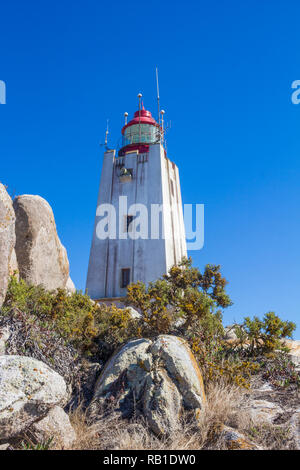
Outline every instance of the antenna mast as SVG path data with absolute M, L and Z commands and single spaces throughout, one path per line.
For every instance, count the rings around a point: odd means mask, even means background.
M 140 93 L 138 94 L 139 102 L 139 142 L 141 142 L 141 102 L 142 94 Z
M 158 69 L 156 66 L 156 76 L 157 92 L 157 96 L 158 112 L 158 123 L 160 126 L 160 103 L 159 88 L 158 73 Z
M 108 149 L 107 144 L 108 146 L 108 139 L 109 129 L 108 125 L 109 119 L 107 119 L 107 126 L 105 134 L 105 147 L 107 151 Z

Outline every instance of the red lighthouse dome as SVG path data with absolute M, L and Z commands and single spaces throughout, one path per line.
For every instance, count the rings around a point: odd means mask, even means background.
M 149 144 L 151 144 L 159 142 L 160 136 L 160 127 L 159 125 L 152 116 L 150 111 L 146 110 L 143 108 L 134 113 L 134 118 L 122 128 L 122 147 L 119 152 L 119 156 L 123 155 L 127 152 L 137 150 L 141 153 L 145 153 L 149 151 Z

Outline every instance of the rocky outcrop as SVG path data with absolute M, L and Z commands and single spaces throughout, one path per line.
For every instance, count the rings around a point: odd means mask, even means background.
M 13 204 L 16 216 L 16 244 L 15 248 L 20 277 L 30 284 L 37 285 L 41 284 L 48 290 L 65 287 L 69 277 L 69 264 L 66 251 L 58 237 L 53 212 L 47 201 L 39 196 L 26 195 L 16 197 Z
M 227 426 L 224 426 L 220 434 L 219 439 L 221 443 L 222 447 L 228 450 L 263 450 L 259 446 L 247 439 L 243 434 L 232 428 Z
M 36 421 L 43 419 L 54 406 L 64 404 L 68 397 L 66 383 L 62 377 L 40 361 L 28 357 L 18 356 L 0 356 L 0 419 L 1 439 L 5 440 L 18 435 Z
M 60 406 L 54 406 L 49 412 L 46 417 L 39 421 L 33 424 L 30 430 L 33 435 L 36 442 L 41 442 L 46 441 L 50 438 L 53 439 L 52 443 L 58 445 L 63 448 L 70 448 L 74 443 L 76 439 L 76 434 L 71 424 L 68 416 Z
M 206 401 L 201 373 L 194 357 L 189 348 L 188 344 L 181 338 L 168 335 L 161 335 L 155 340 L 139 339 L 131 341 L 114 354 L 107 364 L 96 383 L 94 396 L 90 409 L 90 414 L 95 420 L 108 405 L 114 412 L 118 412 L 124 417 L 129 417 L 134 413 L 143 415 L 147 420 L 151 429 L 158 435 L 169 434 L 180 421 L 180 416 L 183 410 L 188 410 L 197 418 L 204 406 Z
M 252 418 L 254 422 L 259 422 L 259 421 L 272 423 L 276 418 L 284 413 L 284 410 L 277 404 L 267 400 L 257 399 L 251 401 L 250 407 L 245 407 L 246 410 L 249 410 L 249 413 Z
M 15 215 L 11 199 L 8 194 L 3 184 L 0 183 L 0 307 L 2 306 L 6 293 L 9 279 L 10 263 L 15 243 Z

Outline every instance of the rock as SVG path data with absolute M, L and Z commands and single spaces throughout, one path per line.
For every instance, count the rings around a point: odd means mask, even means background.
M 295 443 L 296 450 L 300 450 L 300 409 L 298 409 L 293 415 L 291 418 L 290 423 L 291 427 L 291 431 L 293 435 Z
M 154 433 L 158 435 L 165 435 L 179 428 L 179 420 L 182 408 L 182 397 L 180 391 L 174 384 L 173 380 L 168 376 L 168 372 L 162 369 L 157 376 L 152 378 L 148 377 L 143 398 L 143 413 L 147 420 L 148 424 Z
M 223 442 L 226 449 L 231 450 L 263 450 L 259 446 L 248 440 L 244 435 L 230 427 L 224 426 L 220 434 L 219 439 Z
M 0 308 L 4 302 L 9 280 L 9 267 L 12 254 L 15 244 L 15 215 L 12 202 L 3 184 L 0 183 Z
M 234 325 L 230 325 L 224 328 L 225 333 L 224 337 L 224 341 L 229 345 L 233 347 L 240 344 L 240 340 L 237 335 L 235 331 L 235 327 L 241 327 L 241 325 L 237 324 L 232 324 Z M 243 343 L 243 347 L 245 348 L 249 347 L 249 345 L 247 341 L 246 341 L 244 342 Z
M 65 288 L 69 275 L 69 264 L 66 251 L 59 239 L 57 234 L 55 222 L 52 210 L 48 202 L 39 196 L 27 195 L 18 196 L 14 201 L 14 207 L 16 215 L 16 245 L 15 249 L 19 268 L 20 277 L 30 284 L 37 285 L 43 285 L 46 289 L 51 290 L 58 288 Z
M 151 429 L 157 434 L 169 434 L 178 423 L 183 410 L 191 410 L 197 417 L 205 405 L 206 401 L 201 373 L 194 357 L 185 341 L 177 336 L 163 335 L 154 340 L 144 339 L 132 340 L 115 353 L 107 363 L 96 384 L 94 396 L 90 408 L 90 415 L 95 418 L 104 409 L 108 409 L 109 406 L 124 417 L 130 417 L 134 413 L 143 415 L 147 420 Z
M 36 421 L 42 418 L 56 405 L 64 404 L 67 399 L 67 389 L 65 381 L 62 377 L 40 361 L 29 357 L 10 355 L 12 356 L 0 356 L 0 431 L 1 439 L 7 439 L 18 435 Z
M 249 410 L 253 420 L 256 421 L 266 421 L 272 423 L 276 417 L 285 412 L 280 406 L 275 403 L 269 401 L 263 400 L 258 400 L 251 401 L 250 406 L 245 408 Z
M 5 355 L 6 351 L 6 342 L 9 338 L 10 336 L 10 332 L 8 327 L 4 327 L 6 328 L 0 328 L 0 356 Z
M 71 278 L 69 276 L 65 287 L 68 292 L 71 293 L 75 293 L 76 291 L 75 285 L 74 284 Z
M 291 361 L 296 365 L 300 365 L 300 341 L 298 340 L 284 340 L 284 344 L 289 350 L 288 356 Z
M 68 416 L 62 408 L 58 406 L 54 406 L 49 412 L 46 417 L 39 421 L 34 423 L 30 429 L 31 433 L 33 433 L 36 442 L 41 442 L 45 441 L 50 438 L 54 438 L 52 440 L 59 443 L 60 447 L 65 448 L 70 448 L 74 443 L 76 439 L 76 434 L 71 424 Z
M 0 447 L 0 451 L 7 450 L 9 449 L 10 445 L 9 443 L 4 443 L 6 444 L 1 444 Z
M 11 255 L 9 262 L 9 276 L 15 275 L 17 278 L 18 280 L 19 278 L 19 270 L 16 255 L 15 249 L 13 249 Z
M 130 307 L 126 307 L 126 308 L 129 312 L 132 319 L 141 319 L 142 317 L 141 313 L 136 310 L 133 308 L 129 306 Z
M 230 325 L 224 328 L 225 332 L 225 337 L 223 338 L 227 341 L 236 341 L 238 339 L 236 334 L 235 331 L 235 326 L 239 326 L 237 325 Z
M 253 390 L 254 393 L 257 394 L 269 393 L 274 391 L 274 388 L 270 383 L 266 382 L 259 388 Z

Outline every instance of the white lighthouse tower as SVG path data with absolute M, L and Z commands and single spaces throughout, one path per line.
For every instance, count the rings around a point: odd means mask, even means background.
M 186 243 L 178 167 L 168 159 L 164 145 L 164 135 L 163 110 L 159 124 L 141 104 L 141 95 L 139 94 L 139 110 L 135 112 L 133 119 L 127 123 L 127 113 L 125 113 L 125 124 L 122 130 L 122 146 L 119 151 L 106 149 L 104 154 L 93 237 L 90 255 L 86 287 L 88 293 L 92 299 L 106 301 L 122 301 L 122 297 L 126 296 L 126 288 L 129 283 L 141 281 L 146 284 L 157 279 L 167 272 L 171 266 L 180 262 L 183 257 L 187 256 Z M 109 227 L 104 237 L 102 229 L 106 223 Z

